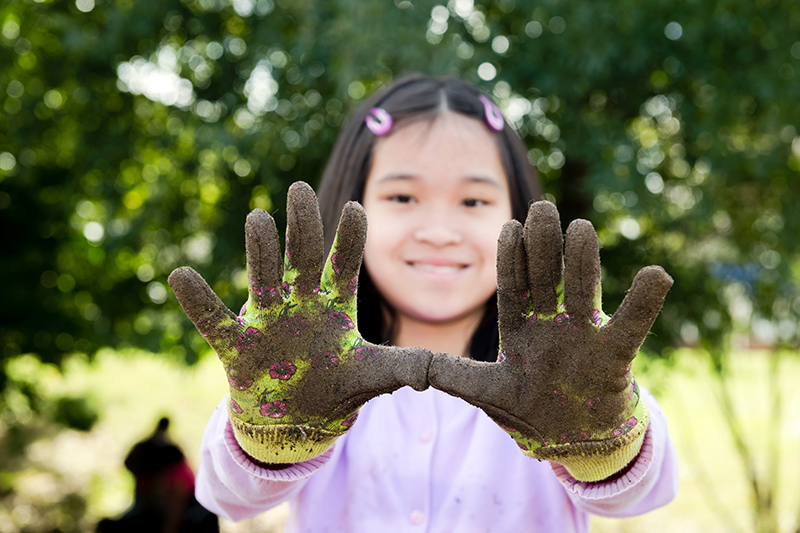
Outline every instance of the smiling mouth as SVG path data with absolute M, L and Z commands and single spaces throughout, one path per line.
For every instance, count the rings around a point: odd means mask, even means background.
M 455 273 L 467 268 L 468 265 L 437 265 L 426 263 L 408 262 L 409 265 L 418 270 L 435 273 Z

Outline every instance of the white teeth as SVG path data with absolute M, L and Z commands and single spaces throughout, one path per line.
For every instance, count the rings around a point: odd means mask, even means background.
M 421 263 L 413 263 L 413 266 L 418 269 L 425 271 L 439 273 L 451 273 L 460 271 L 464 267 L 457 265 L 436 265 Z

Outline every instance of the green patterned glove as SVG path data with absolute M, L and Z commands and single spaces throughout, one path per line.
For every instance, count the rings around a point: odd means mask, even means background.
M 369 344 L 361 338 L 356 326 L 356 300 L 357 280 L 366 234 L 366 216 L 361 205 L 351 201 L 344 208 L 333 247 L 323 269 L 323 230 L 316 197 L 308 185 L 299 181 L 290 187 L 287 203 L 287 239 L 284 265 L 274 221 L 266 212 L 256 209 L 248 215 L 245 230 L 250 295 L 239 317 L 232 313 L 195 271 L 187 267 L 177 268 L 168 280 L 186 313 L 222 360 L 230 383 L 229 415 L 237 441 L 247 455 L 266 463 L 291 463 L 306 460 L 325 452 L 354 423 L 359 407 L 370 398 L 408 385 L 418 390 L 427 389 L 427 370 L 432 354 L 425 349 L 403 349 Z
M 558 212 L 549 201 L 532 204 L 524 228 L 516 220 L 505 224 L 498 243 L 498 301 L 500 336 L 500 351 L 497 363 L 485 363 L 445 354 L 434 355 L 428 377 L 431 385 L 481 408 L 514 438 L 526 455 L 563 464 L 574 478 L 585 481 L 603 480 L 623 468 L 638 454 L 648 422 L 648 412 L 631 371 L 631 364 L 661 308 L 673 280 L 658 266 L 642 268 L 617 313 L 610 319 L 601 310 L 599 243 L 592 225 L 586 220 L 574 220 L 567 232 L 565 253 Z

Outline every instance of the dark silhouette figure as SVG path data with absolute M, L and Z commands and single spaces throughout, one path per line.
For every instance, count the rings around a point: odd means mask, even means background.
M 125 459 L 125 466 L 135 476 L 135 500 L 133 506 L 120 518 L 102 520 L 97 527 L 97 533 L 140 533 L 144 532 L 163 533 L 219 533 L 217 516 L 204 509 L 194 498 L 194 473 L 186 461 L 183 452 L 166 436 L 170 420 L 163 418 L 159 421 L 154 433 L 148 438 L 136 444 Z

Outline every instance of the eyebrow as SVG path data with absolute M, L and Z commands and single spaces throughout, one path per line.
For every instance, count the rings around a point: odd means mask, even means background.
M 379 184 L 387 182 L 398 181 L 409 181 L 417 179 L 415 176 L 408 174 L 390 174 L 379 179 L 378 179 L 377 183 Z
M 489 185 L 498 188 L 502 188 L 498 181 L 492 178 L 481 176 L 469 176 L 461 179 L 461 181 L 465 181 L 469 183 L 481 183 Z
M 496 179 L 483 176 L 467 176 L 460 179 L 459 181 L 470 183 L 486 184 L 496 188 L 503 188 Z M 395 181 L 414 181 L 419 179 L 418 176 L 410 174 L 390 174 L 381 178 L 376 182 L 379 184 Z

